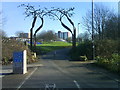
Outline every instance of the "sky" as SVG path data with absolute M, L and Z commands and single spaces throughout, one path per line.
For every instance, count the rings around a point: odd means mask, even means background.
M 9 0 L 5 2 L 2 2 L 2 9 L 3 17 L 5 18 L 5 22 L 3 22 L 3 24 L 2 28 L 6 33 L 8 37 L 15 36 L 15 33 L 19 31 L 22 31 L 26 33 L 30 32 L 30 30 L 33 18 L 31 17 L 25 18 L 24 12 L 24 8 L 20 7 L 21 8 L 16 7 L 18 6 L 24 3 L 24 4 L 28 4 L 29 3 L 31 5 L 35 5 L 33 6 L 38 7 L 40 5 L 41 8 L 47 7 L 48 8 L 54 7 L 65 8 L 75 7 L 74 13 L 76 13 L 71 18 L 75 24 L 76 30 L 77 28 L 78 29 L 78 25 L 78 23 L 80 23 L 79 27 L 79 34 L 80 33 L 82 33 L 86 31 L 83 27 L 82 24 L 83 23 L 82 16 L 83 18 L 86 14 L 88 10 L 91 10 L 91 2 L 10 2 Z M 60 31 L 67 32 L 67 30 L 61 26 L 60 22 L 56 20 L 52 20 L 47 17 L 44 18 L 45 21 L 43 27 L 38 33 L 39 33 L 43 31 L 52 30 L 55 32 Z M 112 9 L 117 13 L 118 6 L 118 2 L 94 2 L 94 6 L 96 4 L 102 4 L 107 7 L 111 10 Z M 36 30 L 36 29 L 41 23 L 38 19 L 37 22 L 35 26 L 34 31 Z M 71 27 L 67 20 L 65 20 L 65 22 L 67 25 Z M 78 35 L 78 30 L 76 31 Z

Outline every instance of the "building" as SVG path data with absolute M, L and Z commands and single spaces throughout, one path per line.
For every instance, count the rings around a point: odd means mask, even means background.
M 30 33 L 19 33 L 19 36 L 17 37 L 10 37 L 10 39 L 13 39 L 19 41 L 30 41 Z
M 66 40 L 69 36 L 70 38 L 70 33 L 68 32 L 64 32 L 58 31 L 58 33 L 56 33 L 56 35 L 58 38 Z
M 19 38 L 23 38 L 30 39 L 30 33 L 20 33 L 19 36 Z

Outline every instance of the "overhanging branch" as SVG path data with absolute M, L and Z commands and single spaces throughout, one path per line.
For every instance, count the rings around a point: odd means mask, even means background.
M 38 16 L 35 16 L 32 24 L 32 28 L 34 28 L 37 17 Z
M 70 34 L 73 34 L 71 29 L 63 23 L 61 19 L 60 18 L 61 25 L 69 31 L 72 33 Z
M 41 19 L 42 23 L 37 29 L 34 34 L 35 37 L 36 35 L 36 34 L 43 26 L 44 21 L 42 17 Z

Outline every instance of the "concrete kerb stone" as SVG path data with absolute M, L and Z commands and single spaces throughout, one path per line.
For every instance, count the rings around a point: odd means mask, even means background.
M 2 67 L 0 67 L 0 75 L 8 75 L 13 74 L 12 64 L 8 65 L 2 65 Z
M 11 64 L 9 65 L 2 65 L 2 67 L 0 67 L 0 77 L 4 76 L 5 75 L 9 75 L 13 74 L 13 65 Z M 33 64 L 29 64 L 28 63 L 27 68 L 32 68 L 44 66 L 42 64 L 36 63 L 31 63 Z

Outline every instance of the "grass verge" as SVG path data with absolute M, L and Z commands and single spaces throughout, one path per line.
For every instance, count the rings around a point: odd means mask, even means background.
M 45 54 L 46 53 L 59 49 L 70 47 L 73 45 L 71 43 L 56 41 L 58 42 L 45 42 L 42 44 L 36 46 L 36 50 L 35 47 L 32 48 L 36 51 L 37 55 Z

